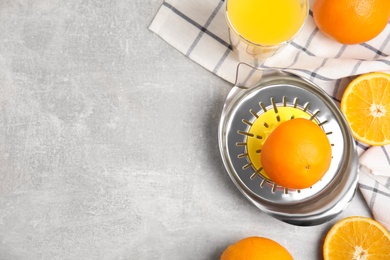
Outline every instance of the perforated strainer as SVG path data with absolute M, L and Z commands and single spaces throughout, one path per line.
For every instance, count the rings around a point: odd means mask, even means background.
M 279 72 L 269 72 L 253 87 L 249 88 L 233 87 L 228 96 L 223 109 L 219 127 L 219 147 L 224 164 L 233 182 L 245 197 L 264 212 L 278 219 L 291 224 L 304 226 L 321 224 L 331 219 L 344 210 L 355 194 L 358 177 L 358 159 L 354 140 L 350 132 L 348 124 L 337 106 L 327 94 L 313 83 L 299 77 Z M 262 169 L 260 159 L 261 147 L 269 133 L 280 123 L 297 117 L 303 117 L 311 120 L 320 125 L 327 135 L 332 146 L 332 159 L 330 167 L 324 177 L 310 188 L 299 190 L 294 190 L 279 186 L 270 180 Z

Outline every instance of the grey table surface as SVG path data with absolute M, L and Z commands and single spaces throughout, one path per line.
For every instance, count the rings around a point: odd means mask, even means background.
M 283 223 L 261 212 L 241 195 L 228 176 L 220 158 L 217 139 L 217 126 L 225 99 L 232 86 L 187 58 L 147 29 L 163 0 L 97 1 L 73 0 L 66 1 L 2 0 L 0 4 L 0 260 L 25 259 L 218 259 L 223 250 L 231 243 L 246 236 L 265 236 L 282 244 L 299 260 L 321 259 L 321 249 L 324 236 L 334 222 L 349 215 L 371 215 L 359 192 L 344 212 L 331 221 L 315 227 L 299 227 Z

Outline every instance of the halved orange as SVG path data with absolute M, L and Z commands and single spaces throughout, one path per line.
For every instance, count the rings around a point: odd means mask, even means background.
M 390 144 L 390 74 L 379 72 L 371 72 L 373 73 L 362 74 L 350 82 L 343 95 L 340 107 L 348 122 L 351 128 L 353 135 L 357 140 L 369 145 L 379 146 L 381 145 Z
M 324 260 L 353 260 L 351 259 L 360 260 L 390 260 L 390 233 L 380 223 L 373 219 L 366 217 L 352 216 L 343 219 L 336 223 L 328 232 L 324 241 L 323 252 Z

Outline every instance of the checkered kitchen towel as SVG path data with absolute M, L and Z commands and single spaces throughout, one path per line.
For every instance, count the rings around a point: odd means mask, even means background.
M 313 20 L 312 11 L 299 35 L 285 48 L 278 54 L 268 59 L 261 65 L 261 69 L 275 68 L 290 72 L 313 81 L 327 92 L 338 103 L 346 86 L 354 76 L 373 71 L 381 71 L 390 72 L 390 22 L 382 33 L 374 39 L 365 43 L 354 45 L 343 45 L 324 36 L 318 29 Z M 152 22 L 149 28 L 163 39 L 188 57 L 213 73 L 232 83 L 236 82 L 236 70 L 239 62 L 232 51 L 229 43 L 228 30 L 224 15 L 224 1 L 218 0 L 165 0 Z M 361 175 L 359 186 L 373 212 L 374 217 L 381 221 L 390 231 L 390 209 L 386 204 L 390 204 L 390 146 L 370 148 L 358 142 L 358 150 L 364 170 Z M 310 10 L 314 1 L 310 0 Z M 375 167 L 382 164 L 380 169 Z

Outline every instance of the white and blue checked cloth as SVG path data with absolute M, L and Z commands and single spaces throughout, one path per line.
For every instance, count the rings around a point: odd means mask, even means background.
M 311 10 L 309 16 L 303 28 L 297 37 L 284 49 L 278 54 L 270 58 L 262 65 L 262 69 L 275 68 L 290 72 L 310 80 L 325 90 L 336 102 L 340 101 L 345 88 L 354 77 L 360 74 L 376 71 L 390 72 L 390 22 L 380 35 L 368 42 L 355 45 L 342 45 L 324 36 L 315 25 Z M 165 0 L 148 28 L 188 57 L 208 70 L 231 83 L 235 82 L 237 66 L 239 62 L 230 47 L 227 26 L 224 15 L 224 1 L 218 0 Z M 379 147 L 369 147 L 361 143 L 357 143 L 360 160 L 363 169 L 359 178 L 359 188 L 372 212 L 374 218 L 380 222 L 390 231 L 390 145 Z M 313 1 L 309 3 L 311 9 Z

